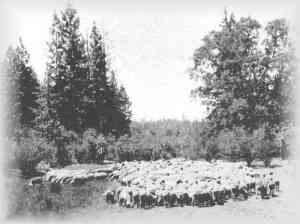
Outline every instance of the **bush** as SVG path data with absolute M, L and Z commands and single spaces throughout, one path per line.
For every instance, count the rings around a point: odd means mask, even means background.
M 272 136 L 272 132 L 268 131 L 265 126 L 263 126 L 251 132 L 250 132 L 240 127 L 232 130 L 224 130 L 219 133 L 217 137 L 213 137 L 206 139 L 205 144 L 205 150 L 204 155 L 207 160 L 216 159 L 220 158 L 229 160 L 234 162 L 242 160 L 247 162 L 247 165 L 250 166 L 252 162 L 256 159 L 262 160 L 267 167 L 273 158 L 279 156 L 279 149 L 275 140 Z
M 36 166 L 42 161 L 49 163 L 52 167 L 56 165 L 55 152 L 56 152 L 55 148 L 53 144 L 47 143 L 46 139 L 39 137 L 36 133 L 32 132 L 25 136 L 21 136 L 18 143 L 13 141 L 12 142 L 14 153 L 14 166 L 20 169 L 25 177 L 30 177 L 35 176 L 40 174 L 36 169 Z
M 76 208 L 94 207 L 98 207 L 106 208 L 107 206 L 102 195 L 102 193 L 113 183 L 97 180 L 89 181 L 79 186 L 67 185 L 60 185 L 61 187 L 59 191 L 54 191 L 53 184 L 47 183 L 40 184 L 33 186 L 29 186 L 25 180 L 17 179 L 6 186 L 9 190 L 8 195 L 8 217 L 22 216 L 26 215 L 27 216 L 44 217 L 48 215 L 64 215 Z
M 56 157 L 58 165 L 62 167 L 78 162 L 76 160 L 76 153 L 75 149 L 76 149 L 78 144 L 80 144 L 80 139 L 78 135 L 75 132 L 65 129 L 64 126 L 60 126 L 56 131 L 55 129 L 55 138 L 54 142 L 57 149 L 56 153 Z
M 83 133 L 82 142 L 80 148 L 84 150 L 81 151 L 87 153 L 84 157 L 86 161 L 83 162 L 90 163 L 94 163 L 96 162 L 97 150 L 97 133 L 95 129 L 88 129 Z
M 87 147 L 86 147 L 82 144 L 75 144 L 74 143 L 73 148 L 75 151 L 75 156 L 78 163 L 87 163 L 89 160 L 89 151 Z
M 101 134 L 97 136 L 97 133 L 95 129 L 88 129 L 82 134 L 82 139 L 78 139 L 78 141 L 74 144 L 72 146 L 75 152 L 75 157 L 79 164 L 80 163 L 99 163 L 104 160 L 105 156 L 108 152 L 108 145 L 110 144 L 114 144 L 115 139 L 110 139 L 113 140 L 108 143 L 108 142 L 105 137 Z M 109 155 L 111 159 L 115 158 L 115 155 Z
M 296 145 L 291 142 L 294 141 L 296 136 L 295 133 L 295 127 L 293 127 L 290 123 L 289 125 L 285 124 L 286 125 L 282 125 L 279 129 L 275 131 L 274 136 L 275 134 L 276 146 L 278 147 L 280 156 L 283 159 L 285 159 L 289 157 L 292 153 L 296 151 L 297 150 L 292 150 L 292 146 Z
M 216 147 L 218 148 L 217 153 L 218 156 L 228 159 L 234 162 L 239 160 L 240 158 L 240 143 L 236 135 L 236 132 L 227 130 L 225 130 L 220 132 L 216 139 Z
M 283 129 L 276 133 L 272 130 L 268 130 L 266 125 L 250 132 L 240 127 L 222 131 L 217 134 L 211 131 L 213 129 L 207 124 L 203 123 L 199 123 L 172 121 L 164 121 L 139 123 L 132 127 L 132 134 L 122 136 L 117 138 L 112 135 L 104 136 L 97 133 L 95 129 L 87 129 L 82 136 L 67 130 L 62 126 L 52 131 L 55 135 L 54 142 L 49 142 L 32 130 L 23 130 L 18 137 L 18 141 L 14 141 L 9 147 L 13 149 L 16 153 L 13 159 L 20 169 L 27 175 L 35 175 L 34 168 L 40 161 L 44 160 L 52 166 L 63 166 L 76 163 L 99 163 L 105 159 L 120 161 L 170 159 L 178 156 L 192 159 L 196 159 L 203 158 L 210 162 L 213 159 L 226 159 L 232 161 L 237 161 L 241 160 L 246 161 L 249 166 L 256 159 L 264 160 L 267 166 L 273 157 L 279 156 L 282 139 L 288 143 L 287 138 L 279 138 L 290 129 Z
M 210 162 L 214 159 L 218 159 L 220 156 L 220 154 L 218 146 L 216 141 L 212 139 L 209 139 L 205 145 L 204 158 L 206 161 Z
M 279 156 L 278 152 L 278 148 L 274 142 L 275 141 L 272 141 L 267 139 L 263 141 L 261 146 L 258 152 L 258 158 L 263 161 L 265 166 L 268 167 L 271 163 L 272 159 Z
M 114 160 L 119 161 L 118 152 L 118 150 L 115 143 L 116 142 L 116 138 L 112 135 L 108 135 L 106 138 L 107 145 L 106 158 L 109 160 Z

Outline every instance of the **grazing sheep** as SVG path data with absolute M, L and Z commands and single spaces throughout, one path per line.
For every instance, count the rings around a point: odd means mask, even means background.
M 279 191 L 279 180 L 274 180 L 274 176 L 270 175 L 272 178 L 262 173 L 257 173 L 251 168 L 247 167 L 244 162 L 234 163 L 217 161 L 211 163 L 200 161 L 190 161 L 182 159 L 174 159 L 170 160 L 161 160 L 149 162 L 138 161 L 120 163 L 110 176 L 112 178 L 116 177 L 117 182 L 121 183 L 121 188 L 115 192 L 114 199 L 123 207 L 151 208 L 154 206 L 163 206 L 167 207 L 182 206 L 188 205 L 193 206 L 204 207 L 218 205 L 223 205 L 228 199 L 241 199 L 245 200 L 254 193 L 259 194 L 263 199 L 268 197 Z

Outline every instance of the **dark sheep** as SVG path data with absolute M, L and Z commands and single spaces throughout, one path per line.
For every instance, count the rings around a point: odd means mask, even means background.
M 280 182 L 281 181 L 275 181 L 275 189 L 278 193 L 279 192 Z
M 115 193 L 112 191 L 110 191 L 106 193 L 106 202 L 109 203 L 113 204 L 115 201 Z

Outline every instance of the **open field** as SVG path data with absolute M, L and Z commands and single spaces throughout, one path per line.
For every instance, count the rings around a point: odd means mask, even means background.
M 206 208 L 183 207 L 167 208 L 139 209 L 135 209 L 121 208 L 117 205 L 106 205 L 101 194 L 109 185 L 109 183 L 91 182 L 82 186 L 62 190 L 62 197 L 56 198 L 57 204 L 61 204 L 58 208 L 58 212 L 53 209 L 48 210 L 44 209 L 39 212 L 29 211 L 14 202 L 15 206 L 19 206 L 19 216 L 11 216 L 11 219 L 16 220 L 22 217 L 22 222 L 25 222 L 24 215 L 31 221 L 30 213 L 38 218 L 51 217 L 51 220 L 68 220 L 73 221 L 98 220 L 102 223 L 160 223 L 165 222 L 180 223 L 188 221 L 190 223 L 198 223 L 202 220 L 214 222 L 244 222 L 257 221 L 257 223 L 281 222 L 297 215 L 296 192 L 295 180 L 296 176 L 294 163 L 290 161 L 275 161 L 273 170 L 278 174 L 281 184 L 281 191 L 277 197 L 267 200 L 263 200 L 252 197 L 245 201 L 229 201 L 223 206 L 217 206 Z M 23 198 L 19 196 L 19 200 L 26 208 L 24 201 L 34 198 L 29 192 L 23 193 Z M 41 202 L 43 197 L 47 199 L 47 195 L 39 196 Z M 23 215 L 20 209 L 24 209 Z M 48 195 L 48 197 L 53 197 L 53 195 Z

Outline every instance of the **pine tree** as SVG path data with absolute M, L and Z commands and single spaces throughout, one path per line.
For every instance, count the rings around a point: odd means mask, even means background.
M 131 114 L 130 109 L 130 102 L 124 87 L 119 87 L 115 74 L 112 70 L 110 78 L 108 75 L 109 69 L 107 55 L 103 38 L 95 24 L 93 26 L 88 45 L 89 45 L 89 63 L 88 61 L 89 69 L 89 97 L 90 101 L 89 107 L 89 111 L 87 119 L 88 127 L 92 127 L 105 135 L 112 134 L 118 137 L 129 133 L 129 127 Z
M 93 24 L 92 30 L 90 36 L 88 44 L 88 61 L 89 71 L 88 94 L 88 99 L 89 99 L 87 107 L 88 107 L 86 122 L 87 128 L 95 128 L 99 133 L 103 133 L 104 129 L 107 124 L 107 120 L 105 114 L 106 109 L 105 109 L 108 90 L 107 67 L 107 58 L 103 38 L 95 24 Z
M 119 135 L 129 134 L 130 132 L 131 115 L 132 115 L 130 107 L 131 105 L 131 103 L 127 94 L 125 87 L 121 85 L 118 93 L 119 97 L 119 120 L 118 127 Z
M 39 96 L 39 84 L 35 73 L 30 65 L 30 58 L 29 54 L 24 46 L 21 37 L 18 44 L 17 48 L 9 47 L 7 51 L 3 66 L 5 78 L 6 91 L 5 91 L 7 113 L 5 119 L 7 123 L 9 135 L 15 135 L 18 130 L 25 128 L 33 128 L 35 119 L 37 113 L 38 105 L 37 101 Z
M 53 138 L 49 135 L 51 134 L 53 125 L 51 125 L 51 121 L 53 124 L 53 120 L 50 119 L 49 114 L 49 108 L 47 103 L 48 99 L 48 91 L 47 87 L 46 82 L 41 84 L 39 97 L 37 101 L 39 106 L 38 109 L 38 114 L 35 121 L 36 125 L 35 128 L 41 136 L 46 138 L 46 139 L 50 140 Z
M 129 103 L 128 97 L 124 88 L 119 88 L 114 74 L 110 80 L 108 74 L 109 68 L 104 41 L 102 36 L 95 24 L 92 27 L 91 33 L 88 39 L 84 40 L 80 34 L 79 29 L 79 18 L 75 9 L 68 7 L 59 16 L 55 13 L 51 30 L 51 40 L 49 44 L 49 60 L 47 66 L 47 88 L 48 122 L 54 131 L 58 126 L 63 126 L 68 130 L 74 131 L 78 134 L 82 134 L 87 129 L 92 128 L 105 135 L 112 133 L 118 136 L 123 133 L 128 133 L 130 120 Z M 54 137 L 54 133 L 49 135 Z
M 111 76 L 108 83 L 109 89 L 107 96 L 108 96 L 107 100 L 107 104 L 106 109 L 107 107 L 107 113 L 108 125 L 106 131 L 107 133 L 111 133 L 118 137 L 125 134 L 129 134 L 129 127 L 131 120 L 131 115 L 129 98 L 128 97 L 125 88 L 122 86 L 119 87 L 117 81 L 114 71 L 112 71 Z
M 86 87 L 87 85 L 87 60 L 84 41 L 79 31 L 80 20 L 75 9 L 69 7 L 62 11 L 60 17 L 56 14 L 54 15 L 53 22 L 51 29 L 51 34 L 52 38 L 49 44 L 49 60 L 47 66 L 47 78 L 49 115 L 51 120 L 55 121 L 53 125 L 63 125 L 67 130 L 71 130 L 80 133 L 82 130 L 82 125 L 84 124 L 85 112 L 85 107 L 87 99 L 86 95 L 87 93 Z
M 20 108 L 19 101 L 20 97 L 18 77 L 19 76 L 18 67 L 19 61 L 14 48 L 11 45 L 8 49 L 2 66 L 4 78 L 4 89 L 3 93 L 5 101 L 5 115 L 3 119 L 7 128 L 7 136 L 13 136 L 15 135 L 14 131 L 20 126 L 20 112 L 19 114 Z

